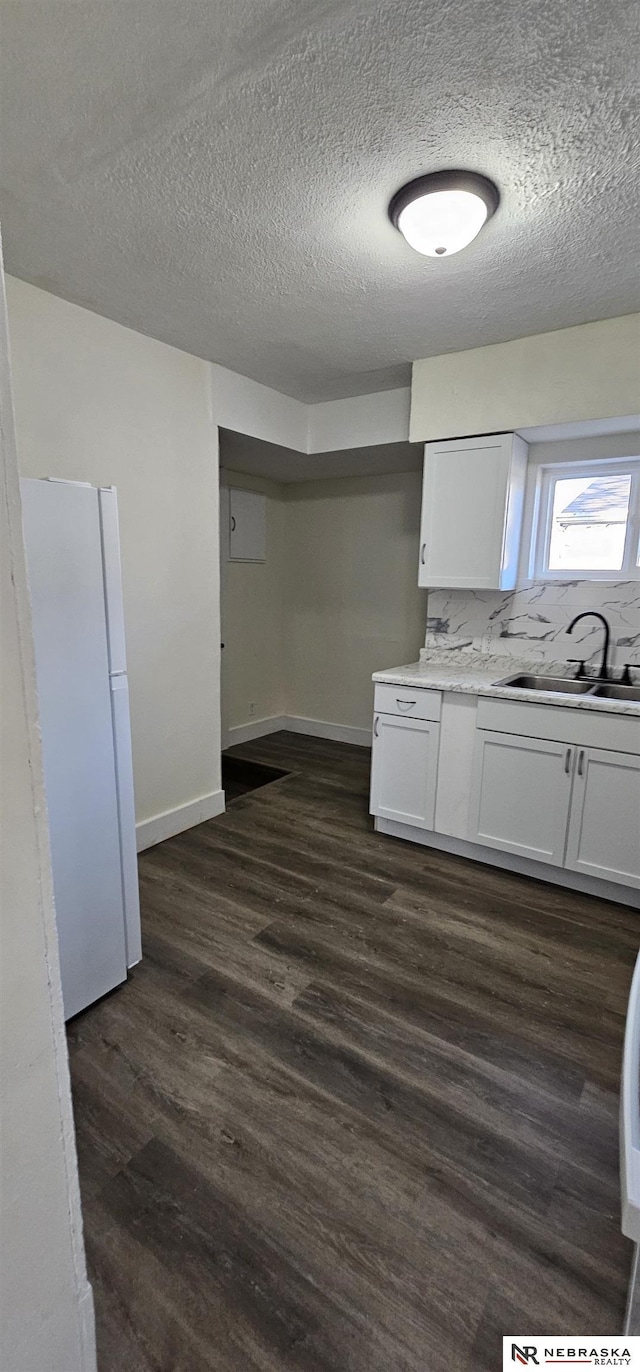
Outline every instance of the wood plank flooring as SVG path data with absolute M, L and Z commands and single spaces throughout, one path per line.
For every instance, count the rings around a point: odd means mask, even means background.
M 232 802 L 226 814 L 141 854 L 144 960 L 125 986 L 70 1024 L 69 1041 L 88 1257 L 96 1302 L 101 1372 L 496 1372 L 503 1333 L 620 1333 L 631 1255 L 619 1228 L 617 1093 L 626 1000 L 640 935 L 640 918 L 630 910 L 374 834 L 367 810 L 369 753 L 363 749 L 281 733 L 231 751 L 289 774 Z

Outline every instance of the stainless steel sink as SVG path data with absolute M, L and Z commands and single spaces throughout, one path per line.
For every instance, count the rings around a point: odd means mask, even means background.
M 633 685 L 627 685 L 616 683 L 605 683 L 596 686 L 593 692 L 593 696 L 615 700 L 635 702 L 640 702 L 640 687 Z
M 531 691 L 550 691 L 570 694 L 587 695 L 606 699 L 635 702 L 640 702 L 640 686 L 617 683 L 601 683 L 593 679 L 582 679 L 555 677 L 546 675 L 518 674 L 498 681 L 495 685 L 513 687 Z
M 507 686 L 530 690 L 551 691 L 572 694 L 585 694 L 593 692 L 596 685 L 595 681 L 527 674 L 519 674 L 512 677 L 506 678 L 495 683 L 500 686 Z

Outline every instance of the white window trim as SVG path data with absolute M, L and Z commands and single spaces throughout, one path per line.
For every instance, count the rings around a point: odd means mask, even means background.
M 526 582 L 531 585 L 543 582 L 597 581 L 614 583 L 624 581 L 640 580 L 640 568 L 636 564 L 640 535 L 640 458 L 637 453 L 625 459 L 574 460 L 562 463 L 537 463 L 531 472 L 533 490 L 530 494 L 530 516 L 523 531 L 528 540 Z M 621 569 L 548 569 L 545 564 L 548 557 L 553 486 L 556 479 L 573 478 L 583 472 L 590 476 L 628 474 L 632 476 L 623 560 Z

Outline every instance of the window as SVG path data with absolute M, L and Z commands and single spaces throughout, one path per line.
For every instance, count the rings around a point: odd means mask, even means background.
M 537 508 L 530 574 L 535 579 L 559 579 L 628 580 L 640 577 L 640 459 L 633 458 L 625 461 L 580 463 L 540 467 L 536 500 Z

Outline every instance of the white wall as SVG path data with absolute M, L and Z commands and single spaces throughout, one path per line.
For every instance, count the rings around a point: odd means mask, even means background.
M 34 663 L 22 536 L 17 467 L 7 358 L 4 292 L 0 304 L 1 433 L 0 566 L 2 600 L 1 687 L 1 820 L 3 847 L 1 868 L 0 1037 L 2 1046 L 1 1109 L 1 1157 L 0 1365 L 9 1372 L 89 1372 L 96 1367 L 92 1295 L 86 1276 L 55 925 L 43 779 L 38 732 Z
M 214 363 L 211 369 L 212 406 L 219 426 L 301 453 L 309 454 L 365 447 L 374 444 L 407 442 L 409 434 L 410 388 L 406 387 L 333 401 L 305 404 Z
M 285 579 L 285 615 L 287 654 L 286 714 L 370 730 L 372 714 L 372 672 L 385 666 L 416 659 L 423 639 L 427 595 L 417 587 L 421 473 L 412 473 L 304 483 L 286 486 L 287 560 Z
M 253 476 L 221 469 L 221 582 L 222 638 L 225 644 L 222 660 L 222 691 L 223 747 L 228 742 L 227 731 L 245 724 L 283 714 L 285 682 L 284 568 L 285 564 L 285 507 L 282 486 Z M 260 492 L 266 499 L 267 555 L 264 563 L 247 563 L 228 560 L 228 488 L 233 486 Z
M 212 408 L 219 426 L 302 452 L 308 452 L 308 405 L 214 363 L 211 368 Z
M 17 280 L 8 279 L 9 319 L 13 351 L 19 461 L 23 475 L 56 476 L 118 486 L 137 816 L 140 823 L 202 800 L 189 823 L 219 809 L 219 610 L 217 428 L 211 420 L 210 365 Z M 170 831 L 170 821 L 143 829 L 148 842 Z
M 410 441 L 424 441 L 473 434 L 512 431 L 527 427 L 635 415 L 640 409 L 640 315 L 634 314 L 417 361 L 413 365 L 410 432 Z
M 307 449 L 309 453 L 321 453 L 404 441 L 408 440 L 411 393 L 411 389 L 407 387 L 339 400 L 308 405 L 308 434 Z

